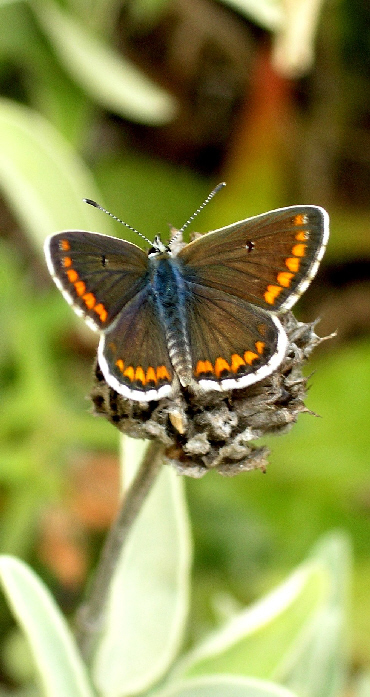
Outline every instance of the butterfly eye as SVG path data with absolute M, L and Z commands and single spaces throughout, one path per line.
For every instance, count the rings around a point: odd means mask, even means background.
M 255 245 L 253 241 L 249 240 L 248 239 L 245 245 L 248 252 L 250 252 L 254 249 Z

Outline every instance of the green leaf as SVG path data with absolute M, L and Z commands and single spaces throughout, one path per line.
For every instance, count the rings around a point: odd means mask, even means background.
M 34 242 L 41 246 L 46 236 L 54 231 L 71 228 L 93 229 L 110 232 L 111 224 L 108 216 L 97 216 L 97 211 L 81 201 L 84 197 L 102 200 L 90 172 L 65 139 L 40 115 L 28 108 L 6 99 L 0 99 L 0 186 L 19 220 L 32 236 Z
M 353 693 L 353 697 L 370 697 L 370 675 L 368 672 L 363 674 L 357 679 Z
M 219 0 L 224 4 L 229 6 L 241 14 L 264 28 L 268 30 L 275 31 L 281 28 L 283 21 L 283 11 L 282 2 L 279 0 Z
M 256 604 L 240 613 L 185 657 L 174 670 L 173 676 L 189 677 L 217 673 L 251 676 L 274 680 L 307 697 L 336 697 L 343 688 L 348 677 L 347 641 L 344 629 L 348 598 L 349 552 L 348 538 L 344 535 L 336 532 L 323 538 L 303 564 L 278 588 Z
M 350 552 L 348 539 L 346 535 L 334 532 L 324 537 L 314 549 L 312 555 L 312 560 L 322 564 L 329 574 L 329 591 L 326 601 L 302 641 L 294 647 L 291 657 L 280 670 L 280 681 L 300 694 L 305 694 L 311 697 L 337 697 L 344 689 L 349 676 L 348 642 L 345 625 L 348 612 L 348 583 L 350 564 Z
M 189 653 L 175 669 L 174 674 L 189 677 L 200 675 L 219 673 L 226 673 L 243 676 L 253 676 L 267 679 L 274 677 L 277 670 L 295 647 L 321 608 L 328 592 L 328 573 L 316 562 L 308 562 L 296 570 L 285 582 L 263 599 L 237 615 L 222 628 L 214 633 L 199 646 Z
M 2 555 L 0 559 L 0 581 L 13 613 L 28 639 L 45 695 L 49 697 L 65 697 L 69 695 L 75 697 L 93 697 L 93 692 L 90 686 L 83 662 L 80 657 L 72 635 L 52 596 L 36 575 L 27 565 L 13 557 Z
M 191 555 L 188 522 L 183 490 L 183 482 L 172 469 L 166 466 L 161 471 L 132 530 L 113 580 L 106 620 L 106 626 L 95 656 L 93 671 L 94 681 L 101 694 L 113 697 L 135 694 L 148 688 L 162 676 L 172 662 L 179 649 L 188 612 L 190 559 Z
M 285 688 L 269 682 L 251 678 L 239 678 L 231 676 L 210 676 L 212 677 L 201 678 L 185 681 L 177 684 L 167 689 L 154 693 L 151 697 L 295 697 L 296 694 Z
M 69 14 L 61 9 L 57 3 L 44 0 L 40 2 L 34 1 L 33 5 L 41 25 L 48 36 L 60 61 L 71 76 L 91 97 L 104 108 L 125 118 L 149 125 L 161 125 L 173 119 L 176 110 L 174 98 L 151 81 L 125 58 L 122 57 L 77 21 Z

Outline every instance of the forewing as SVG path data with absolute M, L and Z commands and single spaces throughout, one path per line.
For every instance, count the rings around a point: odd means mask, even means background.
M 188 327 L 194 374 L 194 378 L 203 389 L 233 389 L 247 386 L 264 378 L 274 371 L 284 358 L 287 346 L 286 333 L 277 317 L 240 299 L 212 288 L 191 283 L 188 304 Z
M 327 213 L 322 208 L 314 206 L 294 206 L 269 212 L 209 233 L 199 238 L 182 249 L 177 257 L 184 263 L 188 278 L 192 273 L 194 281 L 202 285 L 224 291 L 270 311 L 283 310 L 290 308 L 304 291 L 316 273 L 326 245 L 329 233 Z
M 129 302 L 125 306 L 111 327 L 101 336 L 98 355 L 99 363 L 107 383 L 116 391 L 126 397 L 138 401 L 144 401 L 157 400 L 171 393 L 174 375 L 167 348 L 164 331 L 161 325 L 149 288 L 147 286 Z
M 77 230 L 61 232 L 47 238 L 45 245 L 45 254 L 49 270 L 54 280 L 66 299 L 78 314 L 83 316 L 89 325 L 95 330 L 105 330 L 111 323 L 120 311 L 145 285 L 148 262 L 147 255 L 138 247 L 126 241 L 101 234 Z

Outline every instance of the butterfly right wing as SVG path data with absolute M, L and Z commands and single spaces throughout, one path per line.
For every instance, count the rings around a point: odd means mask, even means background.
M 145 286 L 148 267 L 148 257 L 140 248 L 129 242 L 102 234 L 76 230 L 61 232 L 50 236 L 46 239 L 44 247 L 48 268 L 56 284 L 67 301 L 78 315 L 82 316 L 92 329 L 102 331 L 109 327 L 122 308 Z
M 187 319 L 194 380 L 202 390 L 228 390 L 246 387 L 270 375 L 283 361 L 287 347 L 287 336 L 278 318 L 274 315 L 241 299 L 210 287 L 192 283 L 189 289 L 187 305 Z
M 279 209 L 247 219 L 205 234 L 184 247 L 178 254 L 178 258 L 199 284 L 219 290 L 269 311 L 284 311 L 291 308 L 308 286 L 317 271 L 325 250 L 329 234 L 329 218 L 325 210 L 317 206 L 302 206 L 298 205 Z

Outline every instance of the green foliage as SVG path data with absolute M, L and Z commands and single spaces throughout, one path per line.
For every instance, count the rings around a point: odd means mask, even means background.
M 77 20 L 63 11 L 56 2 L 42 0 L 33 4 L 40 23 L 52 43 L 57 56 L 66 70 L 88 95 L 103 107 L 121 116 L 148 124 L 156 125 L 164 123 L 172 119 L 175 113 L 175 102 L 170 96 L 152 83 L 127 60 L 120 57 Z
M 102 694 L 117 695 L 128 695 L 140 693 L 163 676 L 176 656 L 182 641 L 189 605 L 190 559 L 190 535 L 183 489 L 183 481 L 168 468 L 163 468 L 157 484 L 145 504 L 122 555 L 112 586 L 106 617 L 105 630 L 96 652 L 93 670 L 94 682 Z
M 346 636 L 345 632 L 349 565 L 347 541 L 343 536 L 334 534 L 323 539 L 308 558 L 281 585 L 251 607 L 241 610 L 184 656 L 176 658 L 183 638 L 188 607 L 188 592 L 190 577 L 190 550 L 187 514 L 182 491 L 183 481 L 170 468 L 164 468 L 135 524 L 119 561 L 111 589 L 105 622 L 98 641 L 88 678 L 66 623 L 46 587 L 24 563 L 7 556 L 0 557 L 0 579 L 13 613 L 26 635 L 34 658 L 36 673 L 45 695 L 90 695 L 94 689 L 103 697 L 152 694 L 154 685 L 161 681 L 154 694 L 158 697 L 196 697 L 224 695 L 235 697 L 286 697 L 304 694 L 308 697 L 336 697 L 347 676 Z M 137 459 L 143 451 L 139 443 L 129 451 Z
M 31 240 L 41 248 L 46 236 L 51 230 L 75 227 L 88 228 L 94 225 L 96 220 L 93 210 L 82 201 L 83 197 L 99 198 L 99 192 L 91 174 L 84 163 L 68 142 L 39 114 L 10 100 L 1 99 L 0 104 L 0 186 L 7 197 L 15 213 L 25 228 L 32 235 Z M 109 218 L 102 221 L 102 228 L 108 233 L 112 228 Z
M 62 697 L 68 694 L 78 697 L 93 697 L 93 692 L 89 685 L 86 670 L 79 656 L 72 636 L 64 619 L 49 592 L 30 568 L 13 557 L 3 555 L 0 559 L 0 574 L 2 585 L 15 616 L 22 627 L 29 641 L 31 650 L 34 658 L 38 676 L 42 684 L 42 693 L 56 697 Z
M 342 536 L 324 537 L 320 546 L 277 589 L 256 603 L 248 604 L 282 579 L 304 556 L 320 535 L 335 527 L 345 528 L 353 540 L 355 567 L 353 597 L 354 653 L 365 659 L 370 655 L 369 554 L 369 343 L 360 339 L 326 351 L 313 360 L 308 370 L 316 369 L 307 405 L 323 418 L 303 415 L 289 436 L 269 444 L 273 452 L 267 477 L 257 471 L 230 481 L 211 475 L 187 485 L 195 537 L 195 560 L 192 611 L 189 615 L 190 543 L 181 481 L 165 469 L 121 559 L 113 587 L 106 626 L 87 674 L 66 623 L 46 587 L 23 563 L 3 555 L 0 569 L 5 596 L 30 645 L 43 694 L 120 696 L 133 693 L 165 697 L 338 697 L 348 678 L 346 623 L 347 619 L 348 549 Z M 118 440 L 111 426 L 89 415 L 85 396 L 90 386 L 90 359 L 82 359 L 75 350 L 80 340 L 87 346 L 85 328 L 41 275 L 42 245 L 46 235 L 64 228 L 83 228 L 121 235 L 110 219 L 82 203 L 84 197 L 94 198 L 149 236 L 168 230 L 168 223 L 180 227 L 215 184 L 195 173 L 127 146 L 127 132 L 117 146 L 98 138 L 104 111 L 145 126 L 168 124 L 177 112 L 176 100 L 114 49 L 113 29 L 121 3 L 104 0 L 25 1 L 0 0 L 0 79 L 5 96 L 0 101 L 0 187 L 5 200 L 35 253 L 34 264 L 27 264 L 28 248 L 11 239 L 0 243 L 0 365 L 1 411 L 0 430 L 1 552 L 34 560 L 38 520 L 48 502 L 62 499 L 68 484 L 65 462 L 78 451 L 113 450 Z M 288 162 L 270 136 L 271 121 L 264 132 L 255 129 L 253 147 L 224 194 L 197 221 L 197 229 L 204 230 L 293 201 L 286 199 L 298 163 Z M 333 204 L 329 258 L 342 258 L 369 253 L 368 212 Z M 281 24 L 282 4 L 276 0 L 223 0 L 229 6 L 266 29 L 274 30 Z M 142 0 L 132 7 L 132 15 L 151 24 L 165 5 L 164 0 Z M 354 687 L 354 697 L 370 697 L 370 678 L 364 674 Z M 294 154 L 302 125 L 289 114 L 292 130 L 288 146 Z M 307 151 L 299 151 L 299 163 L 311 177 L 312 162 L 305 163 L 313 143 L 308 139 Z M 41 694 L 37 686 L 27 684 L 15 695 L 29 697 Z M 19 633 L 7 646 L 22 662 Z M 129 444 L 133 454 L 126 459 L 138 459 L 140 444 Z M 282 113 L 279 129 L 287 129 L 287 114 Z M 8 620 L 3 607 L 0 617 L 2 631 Z M 179 655 L 181 643 L 192 649 Z M 267 134 L 267 149 L 258 145 Z M 12 677 L 22 682 L 22 671 Z M 342 104 L 350 103 L 348 90 Z M 361 40 L 355 32 L 353 46 Z M 369 92 L 361 86 L 362 99 Z M 7 670 L 6 652 L 1 657 Z

